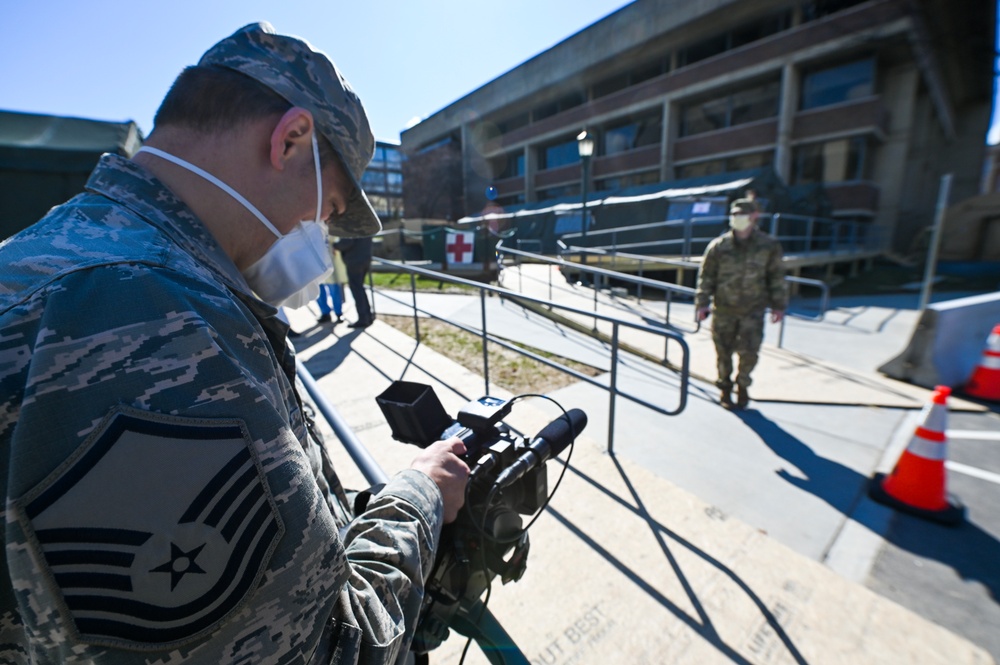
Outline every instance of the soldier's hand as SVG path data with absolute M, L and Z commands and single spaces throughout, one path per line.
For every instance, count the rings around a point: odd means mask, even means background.
M 772 310 L 771 315 L 771 322 L 776 324 L 781 322 L 785 316 L 785 312 L 780 310 Z
M 710 307 L 708 306 L 697 308 L 696 315 L 696 320 L 699 322 L 704 321 L 709 316 L 710 312 Z
M 439 487 L 443 499 L 445 524 L 455 520 L 465 500 L 465 489 L 469 473 L 469 467 L 459 456 L 466 452 L 465 446 L 459 438 L 453 437 L 446 440 L 438 441 L 423 449 L 413 461 L 410 467 L 428 475 Z

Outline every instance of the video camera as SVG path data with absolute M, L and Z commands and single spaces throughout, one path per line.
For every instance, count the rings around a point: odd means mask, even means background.
M 516 434 L 501 421 L 510 411 L 514 401 L 487 396 L 469 402 L 453 419 L 448 415 L 431 387 L 420 383 L 397 381 L 376 398 L 396 440 L 422 447 L 457 435 L 466 446 L 465 460 L 470 468 L 465 505 L 454 522 L 444 526 L 434 567 L 427 581 L 425 598 L 411 650 L 419 655 L 438 647 L 447 638 L 449 626 L 459 611 L 475 604 L 497 574 L 506 583 L 519 580 L 525 571 L 529 542 L 520 516 L 536 514 L 545 506 L 549 498 L 545 462 L 563 451 L 587 425 L 587 415 L 579 409 L 572 409 L 551 422 L 530 441 Z

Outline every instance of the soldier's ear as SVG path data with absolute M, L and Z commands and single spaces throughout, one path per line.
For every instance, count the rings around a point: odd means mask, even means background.
M 314 125 L 312 115 L 309 111 L 300 107 L 291 107 L 278 121 L 271 132 L 270 141 L 270 160 L 273 167 L 279 170 L 283 170 L 288 162 L 300 151 L 305 150 L 310 160 L 312 159 L 312 151 L 311 138 Z

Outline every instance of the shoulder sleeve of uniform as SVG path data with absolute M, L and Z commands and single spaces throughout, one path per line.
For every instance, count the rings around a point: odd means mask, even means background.
M 443 507 L 440 491 L 427 475 L 411 469 L 399 473 L 369 502 L 364 512 L 350 524 L 345 537 L 347 557 L 352 565 L 351 577 L 343 592 L 340 607 L 345 616 L 339 616 L 338 650 L 352 655 L 343 662 L 376 663 L 392 662 L 398 653 L 406 650 L 419 616 L 425 580 L 432 567 L 442 524 Z M 381 603 L 371 603 L 372 596 L 378 598 Z
M 767 274 L 769 306 L 772 310 L 783 311 L 788 308 L 788 289 L 785 281 L 786 271 L 784 266 L 783 253 L 780 242 L 775 239 L 769 237 L 771 243 L 767 267 Z
M 290 425 L 295 401 L 286 399 L 291 389 L 252 314 L 218 285 L 157 266 L 117 264 L 70 273 L 0 320 L 0 339 L 9 333 L 31 345 L 24 369 L 8 375 L 0 368 L 0 384 L 18 386 L 7 404 L 17 412 L 17 427 L 0 436 L 9 457 L 9 472 L 4 474 L 8 499 L 17 501 L 23 536 L 7 536 L 8 553 L 17 537 L 25 547 L 5 568 L 26 593 L 21 615 L 30 633 L 80 650 L 80 658 L 101 662 L 84 643 L 152 650 L 183 642 L 204 647 L 231 639 L 263 640 L 273 649 L 280 641 L 307 640 L 307 633 L 282 631 L 273 596 L 317 549 L 326 557 L 336 540 L 318 542 L 331 523 Z M 335 596 L 339 580 L 331 576 L 299 592 L 304 607 L 321 608 L 323 599 Z M 243 610 L 268 617 L 276 627 L 253 636 L 245 621 L 232 619 Z M 110 575 L 97 558 L 116 548 L 132 562 Z M 328 571 L 317 556 L 309 560 L 318 573 Z M 80 597 L 100 599 L 100 606 L 78 603 Z M 76 554 L 78 560 L 66 559 L 67 542 Z

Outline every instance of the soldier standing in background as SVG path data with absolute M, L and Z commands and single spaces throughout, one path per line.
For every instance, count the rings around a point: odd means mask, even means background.
M 712 333 L 717 355 L 718 377 L 716 384 L 720 389 L 720 402 L 724 408 L 745 408 L 749 402 L 750 375 L 758 361 L 763 332 L 765 310 L 770 308 L 772 324 L 783 320 L 788 298 L 780 242 L 758 229 L 756 223 L 761 208 L 754 197 L 735 200 L 730 207 L 730 231 L 714 239 L 706 249 L 699 272 L 695 302 L 697 320 L 702 321 L 714 312 Z M 736 405 L 732 400 L 733 353 L 739 356 L 739 366 L 735 381 L 738 392 Z
M 326 226 L 341 236 L 373 235 L 381 227 L 359 184 L 376 144 L 362 104 L 327 56 L 300 39 L 276 34 L 269 24 L 250 24 L 217 44 L 179 75 L 157 112 L 153 133 L 133 159 L 105 154 L 81 194 L 0 245 L 0 475 L 6 528 L 0 556 L 0 663 L 123 665 L 146 663 L 393 663 L 406 657 L 444 523 L 455 518 L 463 502 L 468 472 L 460 439 L 435 442 L 356 510 L 332 467 L 295 374 L 296 359 L 278 308 L 308 302 L 329 268 Z

